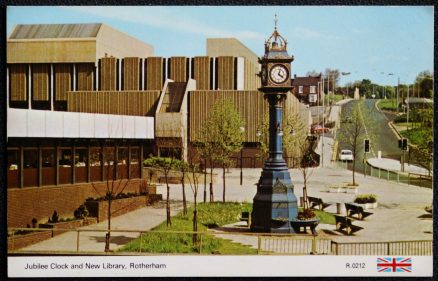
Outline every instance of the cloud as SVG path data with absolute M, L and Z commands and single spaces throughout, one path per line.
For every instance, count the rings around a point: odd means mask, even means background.
M 81 7 L 62 7 L 66 9 L 110 19 L 134 23 L 138 25 L 143 25 L 168 29 L 176 31 L 202 35 L 208 37 L 235 37 L 239 39 L 258 40 L 263 40 L 264 36 L 260 33 L 253 31 L 246 30 L 238 31 L 230 31 L 210 26 L 204 23 L 188 17 L 181 13 L 176 13 L 164 7 L 91 7 Z
M 296 27 L 291 31 L 293 32 L 295 36 L 310 39 L 325 39 L 336 40 L 340 39 L 340 37 L 335 35 L 328 34 L 316 31 L 308 28 L 302 27 Z

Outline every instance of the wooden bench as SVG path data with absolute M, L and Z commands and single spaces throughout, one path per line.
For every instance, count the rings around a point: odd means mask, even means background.
M 373 214 L 374 213 L 364 211 L 363 207 L 355 204 L 349 203 L 345 203 L 346 213 L 347 213 L 347 217 L 355 218 L 357 218 L 352 216 L 356 214 L 357 214 L 357 217 L 359 220 L 363 220 L 367 217 Z
M 335 217 L 336 225 L 336 229 L 339 230 L 345 229 L 345 232 L 349 235 L 353 234 L 353 233 L 363 229 L 362 227 L 354 225 L 351 223 L 355 220 L 351 218 L 338 215 L 334 215 Z
M 320 209 L 318 210 L 323 210 L 329 206 L 333 204 L 334 203 L 329 202 L 325 202 L 320 198 L 308 196 L 307 197 L 309 201 L 311 210 L 312 209 L 315 209 L 317 207 Z
M 249 227 L 249 212 L 246 211 L 241 213 L 240 221 L 245 221 Z

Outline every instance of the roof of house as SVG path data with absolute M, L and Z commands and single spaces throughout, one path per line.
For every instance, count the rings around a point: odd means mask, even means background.
M 321 80 L 320 76 L 315 77 L 311 76 L 305 77 L 300 77 L 294 76 L 294 78 L 290 80 L 292 80 L 292 85 L 295 86 L 310 86 L 317 85 L 317 83 Z
M 101 23 L 91 23 L 89 24 L 23 24 L 17 25 L 14 29 L 12 33 L 9 37 L 9 39 L 45 39 L 68 38 L 83 38 L 96 37 L 102 25 Z

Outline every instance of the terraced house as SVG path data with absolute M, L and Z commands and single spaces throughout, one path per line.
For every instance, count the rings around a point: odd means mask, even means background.
M 213 103 L 221 97 L 228 97 L 232 99 L 245 121 L 245 143 L 242 155 L 244 167 L 262 166 L 263 161 L 256 159 L 258 138 L 257 133 L 262 123 L 268 107 L 258 89 L 260 83 L 257 56 L 236 39 L 207 39 L 207 54 L 190 58 L 178 56 L 166 58 L 154 56 L 154 47 L 103 24 L 55 24 L 51 25 L 17 25 L 7 40 L 7 152 L 8 226 L 21 227 L 31 223 L 32 219 L 48 218 L 55 209 L 59 214 L 70 213 L 88 197 L 96 195 L 93 188 L 104 189 L 106 179 L 129 179 L 129 185 L 126 191 L 137 191 L 141 182 L 143 159 L 151 154 L 165 156 L 172 152 L 177 151 L 181 159 L 187 159 L 189 153 L 196 153 L 192 146 L 199 138 L 199 132 Z M 291 93 L 284 105 L 285 113 L 298 112 L 309 123 L 307 110 Z

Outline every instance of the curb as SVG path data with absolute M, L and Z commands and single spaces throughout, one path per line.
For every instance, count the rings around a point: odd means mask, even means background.
M 398 130 L 395 127 L 393 123 L 393 121 L 389 121 L 388 124 L 391 129 L 397 137 L 399 139 L 403 138 L 402 137 Z

